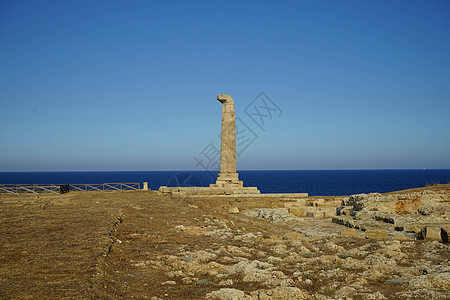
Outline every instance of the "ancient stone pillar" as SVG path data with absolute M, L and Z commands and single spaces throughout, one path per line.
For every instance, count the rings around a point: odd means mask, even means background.
M 234 102 L 230 95 L 221 94 L 217 96 L 217 100 L 222 103 L 222 114 L 221 137 L 220 167 L 220 172 L 217 179 L 216 184 L 212 184 L 211 186 L 222 187 L 243 187 L 243 182 L 238 180 L 238 174 L 236 168 L 236 140 L 235 117 Z

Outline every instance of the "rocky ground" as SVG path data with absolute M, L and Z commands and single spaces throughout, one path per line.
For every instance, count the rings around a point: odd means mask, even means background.
M 269 198 L 261 197 L 164 197 L 153 191 L 115 192 L 73 192 L 62 195 L 0 195 L 0 296 L 5 299 L 283 299 L 450 299 L 450 272 L 448 234 L 450 211 L 450 185 L 438 185 L 424 188 L 386 194 L 355 195 L 350 197 Z

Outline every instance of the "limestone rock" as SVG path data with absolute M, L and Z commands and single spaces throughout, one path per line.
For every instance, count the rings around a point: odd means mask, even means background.
M 266 220 L 270 222 L 276 223 L 280 222 L 299 221 L 298 219 L 287 212 L 287 209 L 283 208 L 274 208 L 272 209 L 265 208 L 261 209 L 254 209 L 243 212 L 244 215 L 255 218 Z
M 356 292 L 356 289 L 352 287 L 348 286 L 345 286 L 341 288 L 335 293 L 335 296 L 341 299 L 346 298 L 353 296 Z
M 365 237 L 368 239 L 382 240 L 387 238 L 387 232 L 386 230 L 378 229 L 369 229 L 365 231 Z
M 215 300 L 239 300 L 250 299 L 250 298 L 246 296 L 244 292 L 236 289 L 230 288 L 223 288 L 219 290 L 211 292 L 206 295 L 206 299 Z
M 364 299 L 376 300 L 380 300 L 387 299 L 383 294 L 378 291 L 379 292 L 376 292 L 372 294 L 366 294 L 366 298 Z
M 323 245 L 325 250 L 327 250 L 334 253 L 341 253 L 345 251 L 345 249 L 341 246 L 336 245 L 334 242 L 330 241 L 331 242 L 328 242 Z
M 299 288 L 293 287 L 277 287 L 272 289 L 266 290 L 262 290 L 255 292 L 257 293 L 251 293 L 255 296 L 254 299 L 281 300 L 290 299 L 295 300 L 299 300 L 308 299 L 308 293 L 305 291 L 300 290 Z
M 193 258 L 202 263 L 210 261 L 216 258 L 217 256 L 216 254 L 208 252 L 203 250 L 198 250 L 200 251 L 191 252 L 181 253 Z
M 191 226 L 179 225 L 174 228 L 178 230 L 188 234 L 195 235 L 200 235 L 209 230 L 207 229 L 209 228 L 202 226 Z
M 344 229 L 340 231 L 342 232 L 341 233 L 340 235 L 344 237 L 351 237 L 356 235 L 356 229 Z
M 436 240 L 440 241 L 441 239 L 441 227 L 433 226 L 428 226 L 427 225 L 426 230 L 425 238 L 428 239 L 432 240 Z
M 229 214 L 238 214 L 239 212 L 239 208 L 235 206 L 233 206 L 229 208 L 228 211 Z
M 306 208 L 304 207 L 290 207 L 289 209 L 289 213 L 293 214 L 293 215 L 302 217 L 306 216 Z
M 288 278 L 285 274 L 279 271 L 274 270 L 274 266 L 272 264 L 255 260 L 251 261 L 243 261 L 236 264 L 230 267 L 226 270 L 227 274 L 234 275 L 234 276 L 239 275 L 241 276 L 243 282 L 258 282 L 263 284 L 267 286 L 277 286 L 281 285 L 285 286 L 291 284 L 292 280 Z

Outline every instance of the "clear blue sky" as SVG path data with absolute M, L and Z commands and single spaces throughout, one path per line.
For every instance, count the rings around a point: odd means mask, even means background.
M 238 157 L 238 169 L 361 169 L 384 168 L 450 168 L 450 1 L 445 1 L 109 1 L 0 1 L 0 171 L 147 170 L 200 170 L 194 159 L 220 132 L 221 104 L 215 99 L 218 93 L 230 94 L 236 101 L 236 113 L 259 137 Z M 257 127 L 243 110 L 262 90 L 284 111 L 267 122 L 265 132 Z

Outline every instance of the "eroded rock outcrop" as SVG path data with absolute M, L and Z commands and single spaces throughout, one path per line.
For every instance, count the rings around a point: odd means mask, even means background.
M 333 218 L 333 222 L 352 228 L 359 229 L 366 232 L 366 237 L 372 239 L 384 239 L 391 237 L 398 239 L 426 239 L 437 240 L 448 244 L 448 231 L 450 223 L 450 196 L 446 192 L 424 190 L 420 192 L 384 195 L 377 193 L 353 195 L 343 200 L 340 206 L 336 207 L 336 217 Z

